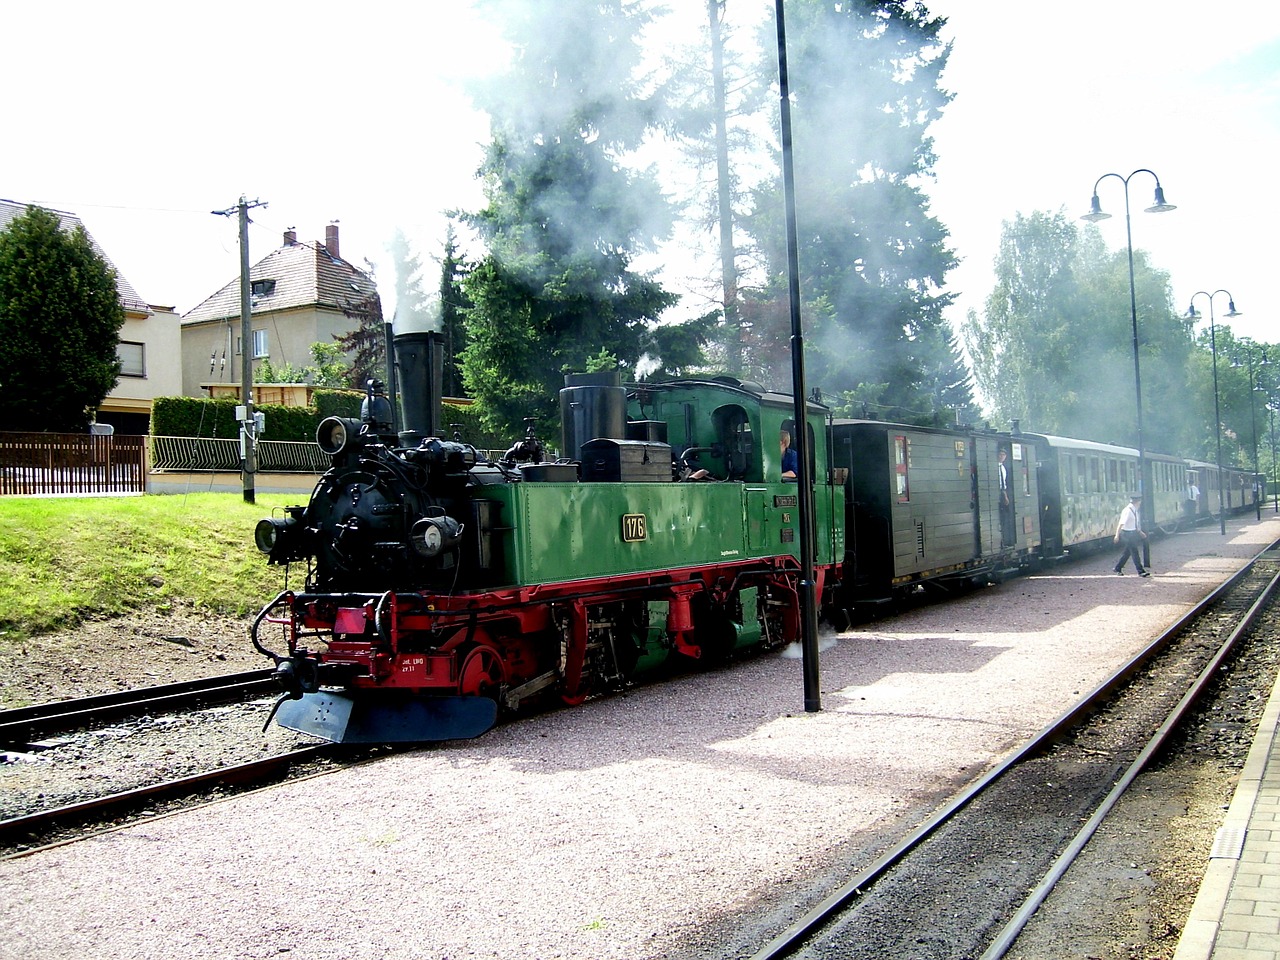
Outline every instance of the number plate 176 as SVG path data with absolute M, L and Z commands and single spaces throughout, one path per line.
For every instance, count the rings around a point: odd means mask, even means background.
M 647 540 L 647 529 L 646 516 L 642 514 L 624 514 L 622 518 L 622 542 L 637 542 Z

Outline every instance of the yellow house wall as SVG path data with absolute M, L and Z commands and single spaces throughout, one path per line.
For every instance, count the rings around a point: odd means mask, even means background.
M 239 317 L 183 325 L 181 331 L 181 394 L 188 396 L 210 396 L 208 387 L 212 382 L 238 386 L 242 379 L 241 357 L 234 351 L 241 332 Z M 252 330 L 267 330 L 269 358 L 275 368 L 290 364 L 299 370 L 312 364 L 311 345 L 317 342 L 332 343 L 335 335 L 345 335 L 355 328 L 355 322 L 340 311 L 320 308 L 313 306 L 261 313 L 252 315 Z M 210 371 L 210 355 L 215 355 L 214 370 Z M 255 374 L 260 363 L 255 360 Z M 225 366 L 221 363 L 225 352 Z

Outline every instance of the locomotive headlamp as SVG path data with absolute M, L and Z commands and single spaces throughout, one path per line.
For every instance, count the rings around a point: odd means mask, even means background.
M 267 555 L 269 564 L 282 564 L 304 559 L 308 554 L 304 529 L 296 516 L 291 515 L 284 517 L 271 517 L 260 520 L 255 528 L 254 538 L 257 549 Z
M 260 552 L 270 554 L 278 542 L 280 531 L 287 522 L 284 518 L 268 518 L 259 521 L 255 529 L 255 543 Z
M 323 420 L 317 429 L 316 442 L 327 455 L 336 456 L 358 441 L 362 424 L 359 420 L 348 418 L 330 417 Z
M 443 551 L 455 546 L 460 542 L 463 529 L 462 525 L 452 518 L 447 516 L 421 518 L 417 521 L 411 530 L 410 541 L 416 553 L 423 558 L 434 558 Z

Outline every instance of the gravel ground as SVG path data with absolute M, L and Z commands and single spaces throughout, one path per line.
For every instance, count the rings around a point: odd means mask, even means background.
M 1155 578 L 1115 577 L 1105 555 L 826 639 L 822 662 L 823 712 L 804 714 L 800 659 L 773 656 L 500 727 L 478 740 L 403 754 L 325 777 L 290 784 L 0 863 L 0 957 L 377 958 L 719 958 L 751 928 L 763 939 L 805 911 L 825 891 L 815 884 L 841 856 L 866 856 L 1057 715 L 1257 549 L 1280 536 L 1280 519 L 1264 514 L 1264 523 L 1232 522 L 1227 539 L 1205 529 L 1155 544 Z

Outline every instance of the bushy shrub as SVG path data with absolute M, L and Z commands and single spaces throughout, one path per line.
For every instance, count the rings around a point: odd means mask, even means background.
M 235 439 L 239 437 L 239 425 L 235 417 L 236 400 L 183 397 L 161 397 L 154 400 L 151 421 L 151 435 L 160 436 Z M 266 428 L 263 440 L 313 442 L 319 422 L 330 416 L 358 419 L 364 394 L 356 391 L 318 389 L 312 395 L 313 407 L 303 407 L 266 404 L 256 407 L 264 413 Z M 452 439 L 455 424 L 463 441 L 482 449 L 506 449 L 518 438 L 497 436 L 485 429 L 474 405 L 459 405 L 446 400 L 442 407 L 441 434 Z

